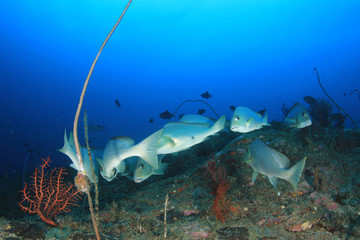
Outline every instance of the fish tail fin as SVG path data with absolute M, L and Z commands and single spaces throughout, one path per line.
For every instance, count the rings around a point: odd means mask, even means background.
M 291 184 L 295 191 L 297 190 L 297 186 L 303 171 L 305 165 L 306 159 L 306 157 L 303 158 L 303 159 L 298 162 L 292 167 L 286 171 L 287 178 L 286 176 L 285 180 L 286 180 Z
M 268 114 L 266 114 L 263 118 L 263 122 L 264 122 L 266 126 L 271 126 L 268 122 Z
M 161 129 L 151 135 L 135 146 L 134 145 L 134 150 L 136 153 L 136 155 L 140 157 L 154 168 L 158 168 L 158 162 L 157 151 L 158 145 L 162 131 L 162 129 Z
M 72 167 L 78 170 L 79 170 L 79 166 L 77 158 L 75 153 L 73 149 L 72 149 L 67 137 L 66 131 L 65 129 L 64 138 L 64 146 L 60 149 L 57 150 L 60 152 L 61 152 L 69 157 L 72 161 L 74 165 Z
M 211 130 L 213 133 L 213 134 L 218 132 L 224 129 L 226 120 L 225 117 L 225 115 L 224 115 L 219 119 L 217 120 L 211 128 Z

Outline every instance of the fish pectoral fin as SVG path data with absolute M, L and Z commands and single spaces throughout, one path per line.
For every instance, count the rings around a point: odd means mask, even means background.
M 268 175 L 268 178 L 270 182 L 274 187 L 276 189 L 277 189 L 276 184 L 276 177 L 269 177 Z
M 285 121 L 286 122 L 290 124 L 292 123 L 296 123 L 296 119 L 286 118 Z
M 158 143 L 157 149 L 158 147 L 159 149 L 166 146 L 173 147 L 177 144 L 175 142 L 170 136 L 164 135 L 162 135 Z
M 168 168 L 168 164 L 166 163 L 161 163 L 160 165 L 159 163 L 159 168 L 157 169 L 153 169 L 152 174 L 155 175 L 163 175 L 165 170 Z
M 254 171 L 252 177 L 252 183 L 254 183 L 258 175 L 258 172 Z

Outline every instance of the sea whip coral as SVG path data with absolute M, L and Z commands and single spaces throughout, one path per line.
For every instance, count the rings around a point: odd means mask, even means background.
M 36 168 L 33 174 L 31 184 L 32 187 L 28 187 L 27 183 L 21 192 L 23 196 L 22 201 L 18 203 L 23 210 L 31 214 L 34 213 L 38 214 L 43 221 L 53 226 L 59 226 L 59 224 L 54 221 L 54 217 L 58 214 L 64 212 L 70 212 L 69 206 L 79 206 L 74 203 L 80 199 L 80 193 L 71 183 L 65 184 L 63 175 L 67 174 L 65 169 L 61 168 L 55 168 L 49 172 L 44 171 L 46 167 L 50 167 L 49 163 L 51 162 L 49 157 L 45 159 L 42 157 L 43 163 L 40 169 Z

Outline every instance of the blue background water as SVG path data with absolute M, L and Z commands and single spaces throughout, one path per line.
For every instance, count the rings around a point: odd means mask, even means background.
M 303 102 L 302 96 L 325 97 L 318 84 L 312 69 L 317 66 L 324 86 L 332 97 L 356 120 L 360 119 L 360 100 L 358 94 L 348 95 L 355 88 L 360 88 L 360 19 L 359 14 L 360 2 L 356 0 L 341 1 L 295 0 L 291 1 L 227 0 L 174 0 L 170 1 L 134 0 L 127 13 L 100 56 L 89 84 L 83 107 L 88 111 L 89 124 L 106 125 L 106 132 L 89 132 L 92 146 L 104 147 L 108 138 L 119 135 L 131 136 L 138 142 L 162 127 L 168 121 L 158 118 L 159 114 L 166 110 L 173 112 L 180 103 L 187 99 L 201 99 L 200 94 L 208 90 L 214 97 L 206 101 L 213 106 L 218 113 L 231 117 L 230 105 L 247 106 L 256 110 L 268 108 L 269 120 L 282 120 L 281 103 L 291 105 L 297 101 Z M 23 1 L 3 0 L 0 4 L 0 95 L 0 133 L 1 173 L 22 170 L 28 149 L 32 150 L 27 168 L 31 169 L 41 161 L 40 157 L 50 156 L 59 164 L 70 163 L 67 158 L 55 150 L 62 147 L 64 129 L 71 130 L 81 90 L 91 64 L 101 44 L 124 8 L 126 2 L 105 0 L 99 1 L 70 0 L 52 1 Z M 187 103 L 178 113 L 196 113 L 199 108 L 207 109 L 205 115 L 214 117 L 210 110 L 202 103 Z M 119 99 L 122 107 L 118 109 L 113 101 Z M 81 115 L 79 136 L 83 136 Z M 152 116 L 155 123 L 148 123 Z

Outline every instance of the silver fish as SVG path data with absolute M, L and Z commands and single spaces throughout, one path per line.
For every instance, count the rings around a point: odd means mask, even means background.
M 247 133 L 261 128 L 264 126 L 270 126 L 267 121 L 267 115 L 263 116 L 259 113 L 257 113 L 250 109 L 246 107 L 237 107 L 235 111 L 231 120 L 230 130 L 234 132 Z
M 140 157 L 154 168 L 158 168 L 157 146 L 161 135 L 162 130 L 159 130 L 139 143 L 134 146 L 134 140 L 128 137 L 119 137 L 109 140 L 104 150 L 103 159 L 100 173 L 105 179 L 109 181 L 113 180 L 118 172 L 117 173 L 117 168 L 121 163 L 124 159 L 135 156 L 139 156 Z
M 285 123 L 289 126 L 295 128 L 303 128 L 311 125 L 312 123 L 309 112 L 305 109 L 302 104 L 297 102 L 293 105 L 285 119 Z
M 164 126 L 162 134 L 158 145 L 157 154 L 165 154 L 174 153 L 188 149 L 191 147 L 204 141 L 211 135 L 215 134 L 223 129 L 224 129 L 225 119 L 225 114 L 220 119 L 215 122 L 210 128 L 208 123 L 177 122 L 169 123 Z
M 98 181 L 99 167 L 98 159 L 96 158 L 94 154 L 91 149 L 91 151 L 92 161 L 95 174 L 95 179 L 94 179 L 92 174 L 91 165 L 87 148 L 80 145 L 80 149 L 81 153 L 83 159 L 84 169 L 87 175 L 93 183 L 96 181 Z M 63 148 L 57 150 L 63 153 L 69 157 L 73 163 L 69 165 L 78 171 L 80 170 L 79 163 L 77 158 L 76 153 L 72 132 L 70 132 L 70 135 L 68 140 L 66 132 L 65 130 L 64 137 L 64 144 Z
M 297 186 L 301 176 L 306 161 L 306 157 L 305 157 L 290 168 L 288 170 L 289 164 L 289 160 L 286 156 L 279 152 L 271 148 L 266 145 L 260 140 L 256 139 L 251 144 L 246 155 L 245 160 L 254 170 L 252 181 L 254 183 L 259 173 L 260 173 L 268 177 L 269 180 L 276 190 L 276 178 L 280 178 L 286 180 L 291 184 L 295 191 L 297 190 Z

